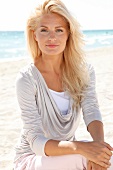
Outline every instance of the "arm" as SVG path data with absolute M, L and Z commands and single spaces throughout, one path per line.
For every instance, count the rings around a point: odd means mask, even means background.
M 33 80 L 30 76 L 28 72 L 24 72 L 22 71 L 18 76 L 16 82 L 16 92 L 18 101 L 21 111 L 21 116 L 23 123 L 23 131 L 26 139 L 30 145 L 31 150 L 37 155 L 56 155 L 73 154 L 76 149 L 76 145 L 73 143 L 66 141 L 57 141 L 46 138 L 43 132 L 43 127 L 41 119 L 41 116 L 39 112 L 38 103 L 36 103 L 36 95 L 37 91 L 36 86 Z
M 101 116 L 98 107 L 98 105 L 95 93 L 95 77 L 93 68 L 91 66 L 90 71 L 90 84 L 87 90 L 84 101 L 83 100 L 82 105 L 84 116 L 84 120 L 85 118 L 86 125 L 88 125 L 88 129 L 92 136 L 94 137 L 96 134 L 95 141 L 97 137 L 98 137 L 96 133 L 97 132 L 96 130 L 98 129 L 94 128 L 94 122 L 98 122 L 99 126 L 103 124 L 99 121 L 101 121 Z M 75 143 L 69 142 L 63 142 L 50 140 L 50 141 L 47 142 L 45 146 L 45 153 L 48 155 L 55 155 L 68 154 L 72 154 L 74 150 L 75 153 L 81 153 L 81 152 L 78 145 L 81 144 L 78 142 L 79 143 L 73 142 Z M 102 137 L 101 137 L 103 140 L 102 126 L 101 126 L 99 135 L 101 134 Z M 84 145 L 84 143 L 80 143 L 82 144 L 80 145 Z M 93 121 L 95 120 L 100 120 L 98 121 Z M 75 148 L 77 149 L 74 149 Z
M 35 101 L 36 93 L 35 84 L 27 72 L 21 72 L 17 78 L 16 83 L 16 89 L 17 97 L 21 111 L 21 116 L 23 123 L 23 132 L 25 136 L 25 138 L 28 142 L 30 145 L 31 150 L 37 155 L 44 155 L 53 156 L 60 155 L 73 154 L 80 153 L 80 151 L 78 151 L 77 142 L 61 141 L 52 140 L 45 137 L 44 133 L 43 132 L 43 127 L 40 114 L 38 110 L 38 102 L 36 105 L 36 99 Z
M 85 92 L 84 91 L 84 96 L 82 101 L 81 104 L 82 109 L 83 113 L 83 118 L 87 127 L 87 128 L 91 129 L 89 128 L 93 121 L 97 121 L 101 123 L 102 123 L 102 117 L 100 112 L 98 103 L 97 96 L 95 88 L 95 82 L 96 82 L 95 78 L 95 74 L 94 70 L 92 66 L 89 66 L 89 75 L 90 77 L 89 84 Z
M 94 121 L 90 123 L 87 128 L 92 137 L 94 141 L 104 141 L 104 135 L 103 124 L 99 121 Z M 94 169 L 100 169 L 101 170 L 101 166 L 91 161 L 88 161 L 88 165 L 87 169 L 89 170 Z M 107 170 L 107 168 L 104 168 L 104 170 Z
M 99 109 L 98 102 L 95 89 L 95 73 L 93 67 L 90 66 L 89 68 L 90 78 L 89 85 L 86 90 L 84 99 L 81 104 L 83 112 L 83 117 L 87 127 L 87 129 L 91 135 L 94 141 L 99 142 L 97 143 L 102 145 L 105 144 L 104 141 L 104 133 L 102 120 L 101 115 Z M 88 165 L 88 166 L 92 165 L 91 166 L 97 169 L 97 168 L 100 169 L 102 168 L 98 165 L 104 166 L 98 163 L 99 161 L 98 155 L 99 157 L 100 155 L 101 159 L 102 159 L 104 152 L 101 151 L 100 154 L 98 152 L 97 157 L 97 161 L 92 160 L 91 157 L 88 158 L 90 161 Z M 111 153 L 111 148 L 108 143 L 106 146 L 107 151 L 108 149 L 106 156 L 105 156 L 107 160 L 106 161 L 110 166 L 109 161 Z M 94 145 L 91 150 L 95 148 L 96 150 L 99 149 L 94 147 Z M 89 170 L 92 169 L 91 167 L 87 169 Z M 92 153 L 93 155 L 93 152 Z
M 57 156 L 61 155 L 76 154 L 80 154 L 79 145 L 80 142 L 68 141 L 59 141 L 53 140 L 49 140 L 46 142 L 45 149 L 45 154 L 49 156 Z
M 54 156 L 58 155 L 73 154 L 77 153 L 79 152 L 75 152 L 76 148 L 76 144 L 74 142 L 64 141 L 60 141 L 52 140 L 48 138 L 46 138 L 43 131 L 43 127 L 40 113 L 39 112 L 38 104 L 35 98 L 36 98 L 36 93 L 37 91 L 36 86 L 32 78 L 28 73 L 29 72 L 23 72 L 19 74 L 16 81 L 16 91 L 17 97 L 21 111 L 21 116 L 23 123 L 23 132 L 25 136 L 25 138 L 30 145 L 31 150 L 37 155 L 45 155 Z
M 89 143 L 73 141 L 74 142 L 64 141 L 59 141 L 53 140 L 46 138 L 43 132 L 43 127 L 40 114 L 38 110 L 38 106 L 37 106 L 35 98 L 36 96 L 36 90 L 35 90 L 33 82 L 30 79 L 27 73 L 21 74 L 20 74 L 17 80 L 16 86 L 17 92 L 17 96 L 18 100 L 21 110 L 21 114 L 23 122 L 23 131 L 26 139 L 30 145 L 31 150 L 37 155 L 45 155 L 45 154 L 49 156 L 63 155 L 70 154 L 80 154 L 86 156 L 86 158 L 87 158 L 91 157 L 92 153 L 88 153 L 91 148 L 91 146 L 93 145 L 89 145 Z M 92 144 L 95 146 L 92 148 L 98 148 L 98 152 L 96 154 L 98 155 L 98 153 L 101 149 L 99 144 Z M 105 146 L 103 144 L 102 147 L 103 148 L 106 150 Z M 95 161 L 94 159 L 93 155 L 91 159 Z
M 88 126 L 87 128 L 92 137 L 94 141 L 104 141 L 104 136 L 103 123 L 99 121 L 94 120 L 96 121 L 91 122 Z
M 71 154 L 80 154 L 84 156 L 89 160 L 93 162 L 93 167 L 98 167 L 96 168 L 103 166 L 101 167 L 108 168 L 110 165 L 109 160 L 111 156 L 110 147 L 107 143 L 103 142 L 83 142 L 75 141 L 71 142 L 67 141 L 61 141 L 49 140 L 46 142 L 45 149 L 45 154 L 49 156 L 55 156 Z M 105 157 L 101 156 L 104 155 Z M 90 169 L 87 170 L 91 170 L 91 167 Z M 92 167 L 92 164 L 91 165 Z
M 39 109 L 36 102 L 36 86 L 29 74 L 28 71 L 20 71 L 22 72 L 18 74 L 16 81 L 16 92 L 19 105 L 21 112 L 21 118 L 23 122 L 23 127 L 22 132 L 24 136 L 24 138 L 27 142 L 25 144 L 26 146 L 28 142 L 29 143 L 31 150 L 37 155 L 45 155 L 44 150 L 45 143 L 49 140 L 49 139 L 44 136 L 42 123 L 41 118 L 41 116 L 39 112 Z

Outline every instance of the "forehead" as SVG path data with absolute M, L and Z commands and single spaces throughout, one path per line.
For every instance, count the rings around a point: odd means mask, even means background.
M 44 25 L 42 26 L 48 26 L 53 25 L 58 26 L 62 26 L 66 27 L 67 25 L 67 23 L 65 19 L 61 16 L 57 14 L 53 13 L 49 14 L 45 14 L 42 16 L 41 17 L 38 25 L 40 26 Z

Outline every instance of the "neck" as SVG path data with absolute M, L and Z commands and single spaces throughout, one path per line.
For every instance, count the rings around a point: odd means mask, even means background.
M 39 69 L 40 70 L 43 72 L 48 72 L 49 73 L 50 72 L 58 74 L 61 72 L 61 67 L 63 60 L 63 55 L 55 56 L 48 56 L 42 55 L 35 63 Z

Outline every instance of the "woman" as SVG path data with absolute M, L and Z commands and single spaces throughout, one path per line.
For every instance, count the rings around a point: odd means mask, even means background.
M 20 140 L 16 148 L 15 166 L 15 170 L 87 170 L 101 170 L 112 169 L 110 162 L 113 148 L 108 144 L 104 142 L 104 135 L 102 122 L 95 91 L 95 77 L 93 68 L 87 64 L 84 59 L 84 53 L 82 49 L 83 42 L 81 33 L 79 29 L 79 25 L 75 19 L 71 15 L 63 3 L 59 0 L 46 0 L 42 5 L 38 7 L 28 20 L 27 25 L 27 41 L 29 50 L 33 59 L 33 63 L 21 70 L 17 78 L 16 89 L 17 87 L 17 96 L 21 111 L 21 115 L 23 122 L 23 127 Z M 75 134 L 80 118 L 80 112 L 81 108 L 83 113 L 84 118 L 87 128 L 93 139 L 93 142 L 83 142 L 75 140 Z

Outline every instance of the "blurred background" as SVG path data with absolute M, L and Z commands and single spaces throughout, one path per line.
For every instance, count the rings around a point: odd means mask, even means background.
M 70 2 L 69 0 L 63 0 L 63 1 L 68 8 L 75 17 L 76 17 L 80 24 L 82 29 L 85 36 L 86 44 L 86 49 L 90 49 L 107 46 L 111 46 L 113 43 L 113 0 L 74 0 Z M 33 8 L 38 4 L 44 1 L 42 0 L 13 0 L 7 1 L 9 0 L 3 0 L 5 1 L 0 0 L 0 60 L 2 59 L 21 58 L 26 57 L 25 38 L 24 32 L 25 28 L 26 20 L 30 13 Z

